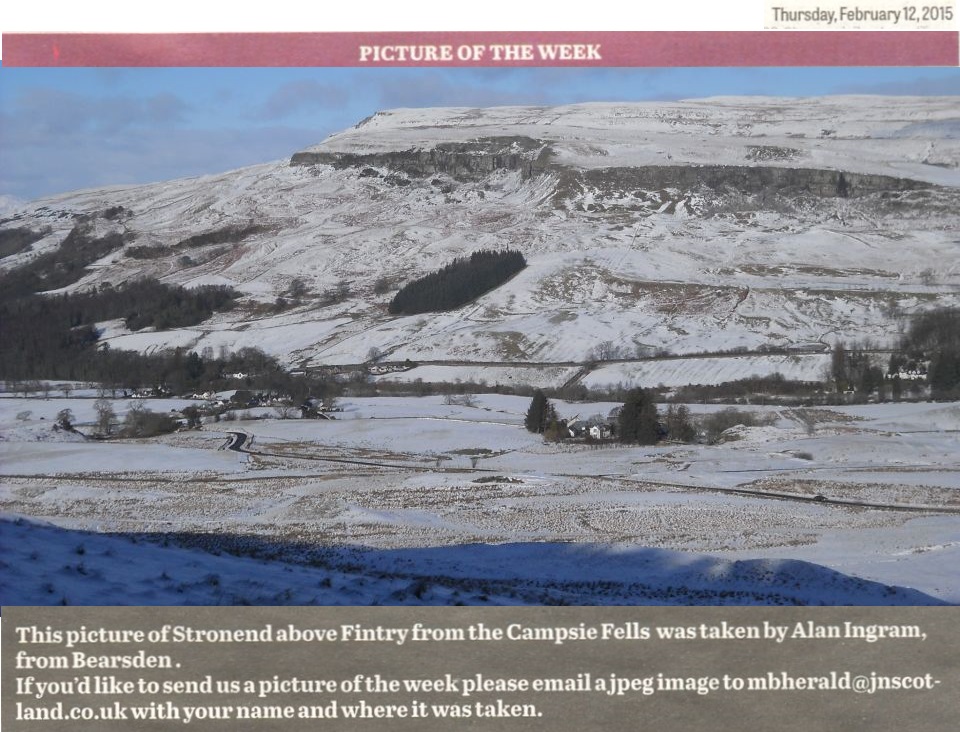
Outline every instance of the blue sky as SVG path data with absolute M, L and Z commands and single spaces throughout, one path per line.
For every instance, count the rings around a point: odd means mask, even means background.
M 797 96 L 857 93 L 878 94 L 960 95 L 960 68 L 830 68 L 486 69 L 181 69 L 36 69 L 0 68 L 0 194 L 26 199 L 92 186 L 155 181 L 226 170 L 282 158 L 381 109 L 405 106 L 484 106 L 502 104 L 561 104 L 588 101 L 634 101 L 752 94 Z

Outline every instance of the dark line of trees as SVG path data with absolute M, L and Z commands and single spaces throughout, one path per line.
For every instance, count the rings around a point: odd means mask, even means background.
M 927 379 L 933 399 L 951 399 L 960 398 L 960 309 L 950 308 L 923 313 L 914 317 L 900 342 L 899 352 L 891 357 L 889 372 L 893 374 L 908 364 L 929 360 Z
M 33 243 L 41 239 L 49 233 L 50 229 L 46 228 L 38 230 L 32 230 L 28 228 L 23 227 L 19 228 L 5 229 L 0 230 L 0 259 L 9 256 L 28 250 Z
M 193 248 L 216 244 L 237 243 L 250 236 L 268 231 L 270 227 L 260 224 L 249 224 L 245 225 L 230 225 L 186 238 L 174 245 L 174 249 Z
M 121 248 L 132 239 L 134 235 L 115 232 L 97 237 L 90 223 L 77 223 L 57 249 L 37 256 L 23 265 L 0 276 L 0 297 L 7 299 L 26 296 L 34 293 L 62 288 L 81 279 L 91 263 Z
M 790 397 L 794 401 L 822 397 L 824 385 L 821 381 L 813 382 L 789 380 L 779 373 L 775 373 L 768 376 L 754 376 L 713 385 L 687 385 L 674 389 L 668 401 L 683 403 L 718 401 L 756 401 L 767 395 L 775 399 Z
M 216 391 L 238 388 L 288 398 L 296 405 L 309 397 L 326 398 L 339 394 L 339 386 L 331 380 L 312 375 L 291 375 L 272 357 L 255 348 L 246 348 L 216 357 L 209 353 L 199 354 L 178 349 L 150 355 L 129 351 L 93 347 L 95 342 L 71 351 L 60 351 L 61 360 L 34 359 L 36 368 L 22 375 L 16 370 L 5 370 L 0 377 L 7 381 L 9 389 L 15 391 L 20 387 L 16 382 L 38 384 L 37 379 L 53 379 L 97 383 L 114 396 L 140 392 L 149 392 L 157 396 L 172 395 L 188 395 L 195 392 Z M 232 377 L 237 373 L 246 374 L 242 380 Z
M 450 310 L 461 306 L 503 284 L 523 269 L 527 265 L 521 252 L 512 250 L 496 251 L 484 250 L 473 253 L 469 258 L 460 258 L 438 271 L 409 283 L 400 289 L 390 303 L 388 309 L 391 314 L 412 314 Z
M 249 224 L 244 226 L 236 225 L 231 225 L 200 234 L 192 236 L 173 245 L 150 245 L 128 247 L 123 254 L 133 259 L 146 260 L 163 258 L 190 249 L 219 244 L 237 244 L 250 236 L 268 231 L 269 227 L 257 224 Z
M 142 246 L 136 246 L 128 247 L 124 253 L 129 258 L 142 260 L 159 259 L 173 254 L 175 250 L 172 247 L 164 245 L 156 245 L 154 246 L 144 245 Z
M 117 288 L 105 287 L 97 292 L 48 296 L 34 295 L 17 298 L 0 297 L 0 339 L 4 345 L 0 352 L 0 377 L 8 379 L 51 378 L 99 380 L 96 374 L 113 372 L 110 363 L 120 358 L 112 355 L 98 366 L 96 348 L 99 336 L 94 323 L 124 317 L 131 330 L 153 325 L 160 329 L 195 325 L 208 318 L 213 312 L 231 307 L 236 294 L 229 288 L 220 286 L 201 287 L 191 290 L 162 284 L 154 280 L 139 280 Z M 122 366 L 133 368 L 133 363 Z

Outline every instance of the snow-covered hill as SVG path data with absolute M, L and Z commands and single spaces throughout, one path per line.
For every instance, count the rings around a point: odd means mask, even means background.
M 933 98 L 842 96 L 817 98 L 721 97 L 685 101 L 612 104 L 596 103 L 554 107 L 523 107 L 431 109 L 401 109 L 382 112 L 304 152 L 388 153 L 407 149 L 430 149 L 441 143 L 522 135 L 550 143 L 553 154 L 561 161 L 579 168 L 637 167 L 667 165 L 742 165 L 746 162 L 783 167 L 819 168 L 909 178 L 947 185 L 960 185 L 956 163 L 960 145 L 960 123 L 957 100 L 951 97 Z
M 26 207 L 28 202 L 19 198 L 9 195 L 0 195 L 0 215 L 5 215 L 17 211 L 18 209 Z
M 896 336 L 903 315 L 937 306 L 960 304 L 960 261 L 956 231 L 960 214 L 960 111 L 956 98 L 833 97 L 813 99 L 729 98 L 674 102 L 481 109 L 397 110 L 381 113 L 285 160 L 216 175 L 149 185 L 84 191 L 40 200 L 0 222 L 2 228 L 50 229 L 42 241 L 1 261 L 6 270 L 58 246 L 83 214 L 99 234 L 122 230 L 134 240 L 97 261 L 73 290 L 150 275 L 183 285 L 231 284 L 247 295 L 240 308 L 188 330 L 128 333 L 112 325 L 103 335 L 113 347 L 148 351 L 164 347 L 261 347 L 292 366 L 364 362 L 374 347 L 391 360 L 535 363 L 585 361 L 608 342 L 623 359 L 667 351 L 683 353 L 769 347 L 808 349 L 865 337 L 887 344 Z M 509 283 L 454 312 L 401 317 L 387 315 L 385 306 L 399 285 L 477 249 L 507 247 L 522 250 L 529 266 Z M 183 243 L 192 236 L 258 226 L 234 241 L 195 246 Z M 280 312 L 265 307 L 287 292 L 295 277 L 305 282 L 309 294 Z M 131 247 L 152 248 L 157 258 L 131 257 Z

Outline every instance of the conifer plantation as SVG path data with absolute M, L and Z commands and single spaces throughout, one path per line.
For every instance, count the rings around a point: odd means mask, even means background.
M 452 310 L 465 304 L 505 283 L 527 265 L 522 253 L 513 250 L 497 251 L 482 250 L 474 253 L 468 258 L 457 259 L 440 270 L 409 283 L 399 290 L 391 302 L 388 309 L 391 314 L 414 314 Z

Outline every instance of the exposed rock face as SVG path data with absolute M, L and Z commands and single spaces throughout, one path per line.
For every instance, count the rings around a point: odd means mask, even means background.
M 332 152 L 302 152 L 291 156 L 291 165 L 330 164 L 338 169 L 380 167 L 407 174 L 412 177 L 422 177 L 443 173 L 459 180 L 472 180 L 499 170 L 519 171 L 527 178 L 546 170 L 551 153 L 548 146 L 542 141 L 520 136 L 485 138 L 473 141 L 442 143 L 431 149 L 410 150 L 382 153 L 363 154 Z
M 932 187 L 928 184 L 911 180 L 877 175 L 868 175 L 818 169 L 758 166 L 650 166 L 627 168 L 608 168 L 582 171 L 584 181 L 602 190 L 613 190 L 678 188 L 684 190 L 711 189 L 716 191 L 733 190 L 740 193 L 757 194 L 766 192 L 779 193 L 801 193 L 823 197 L 856 197 L 878 192 L 913 190 Z
M 383 168 L 417 178 L 443 173 L 461 181 L 475 180 L 498 170 L 518 171 L 526 178 L 548 172 L 560 173 L 569 181 L 571 174 L 586 184 L 606 191 L 635 189 L 650 190 L 673 188 L 685 190 L 711 189 L 717 191 L 734 190 L 742 194 L 777 193 L 793 193 L 827 197 L 856 197 L 878 192 L 913 190 L 932 187 L 928 184 L 907 179 L 820 169 L 766 166 L 694 165 L 611 167 L 577 170 L 555 163 L 550 145 L 544 141 L 521 136 L 484 138 L 467 142 L 445 142 L 432 148 L 363 154 L 359 153 L 315 151 L 301 152 L 291 156 L 291 165 L 331 165 L 338 169 L 359 168 L 365 176 L 373 174 L 371 168 Z

